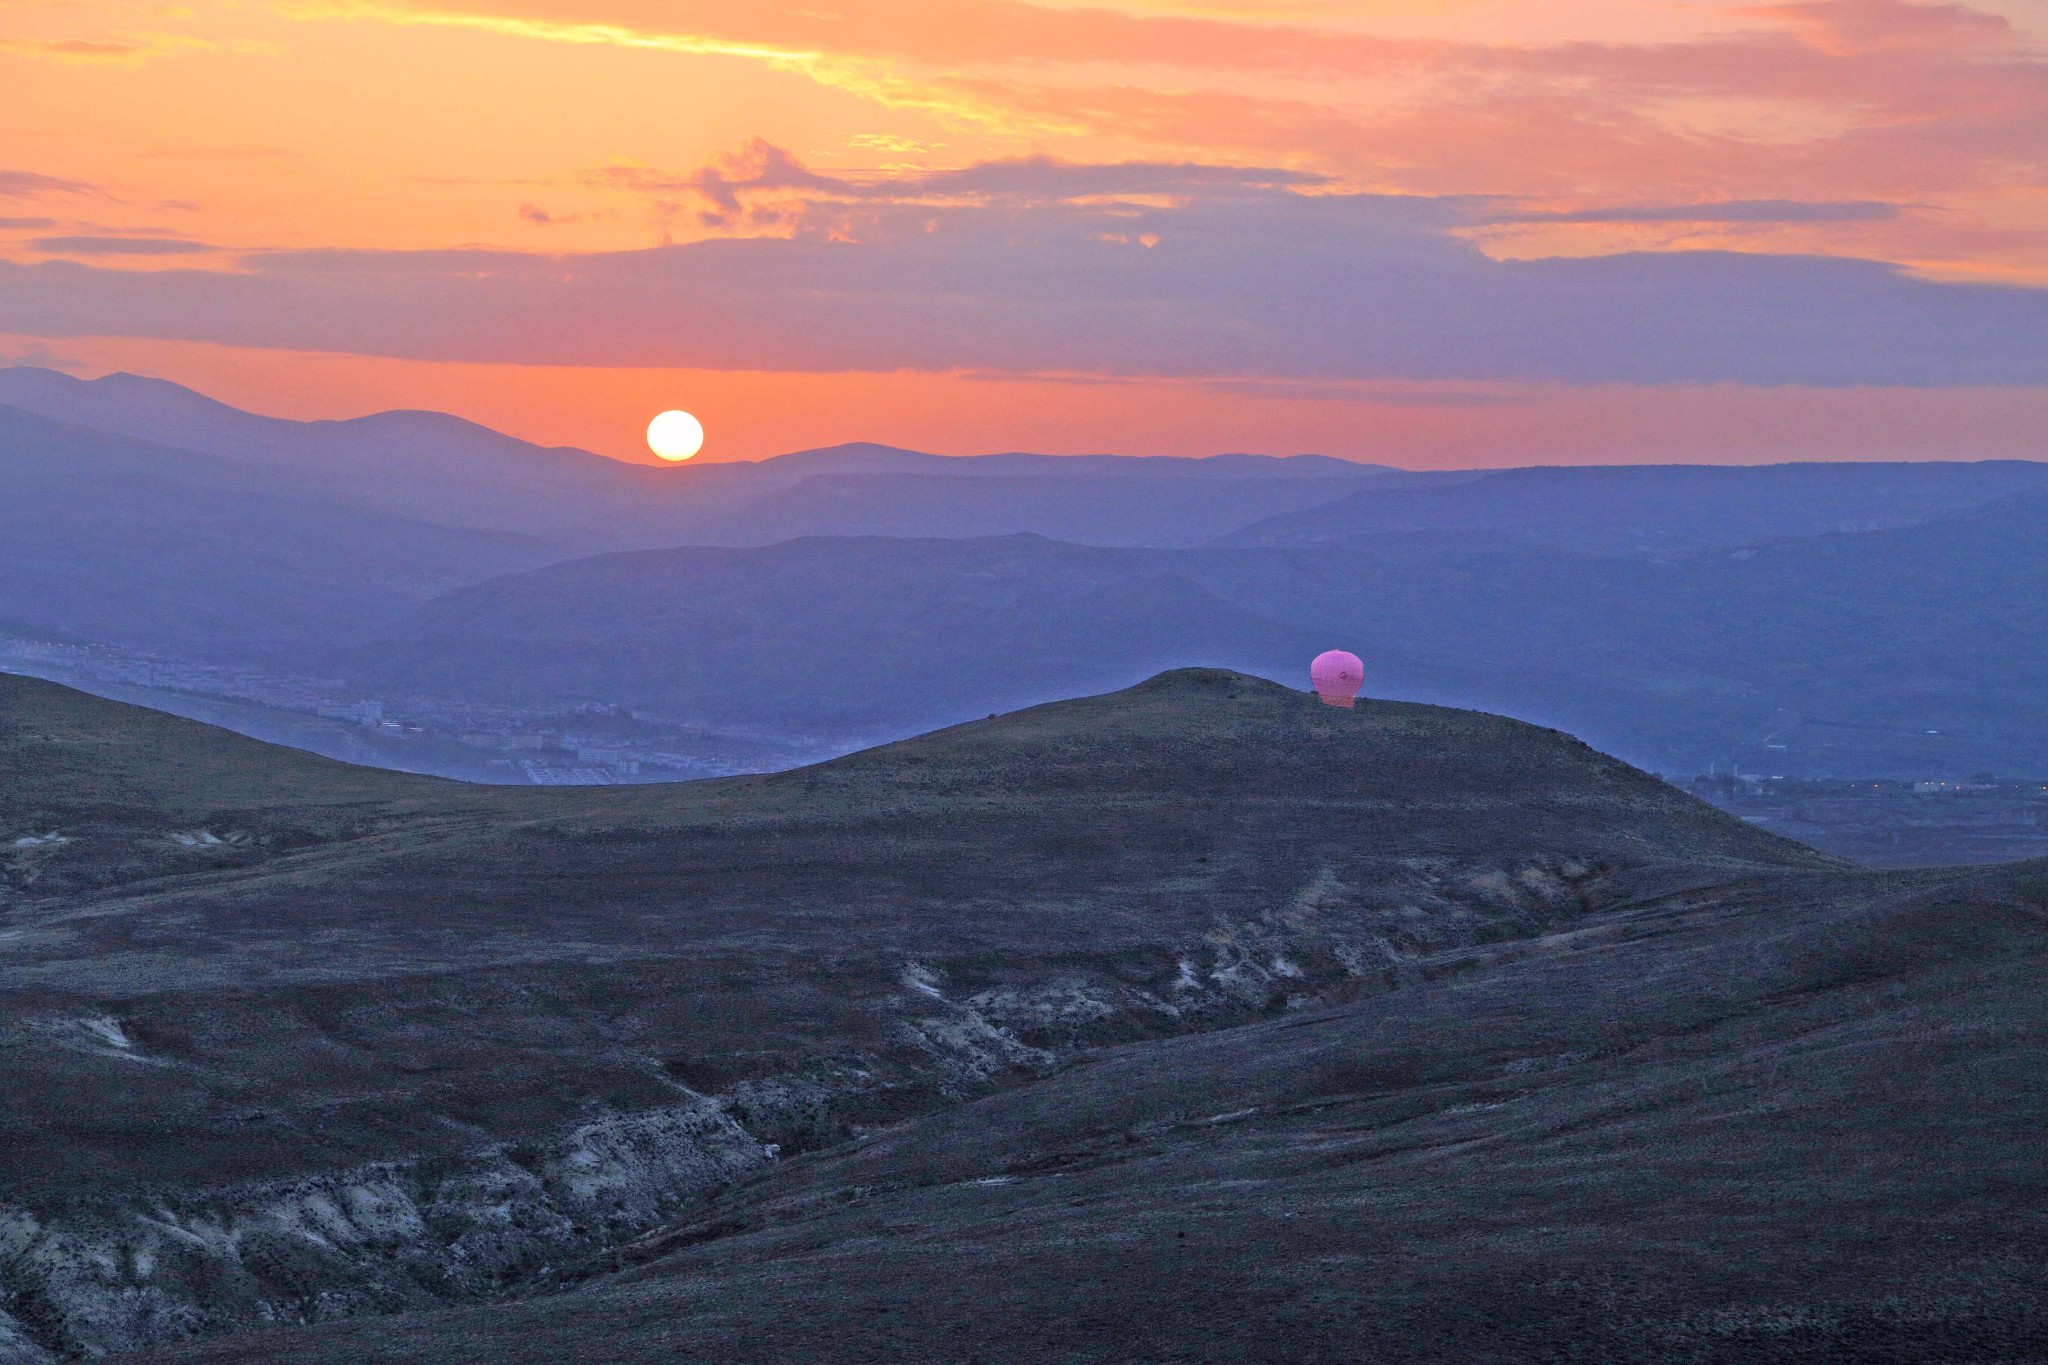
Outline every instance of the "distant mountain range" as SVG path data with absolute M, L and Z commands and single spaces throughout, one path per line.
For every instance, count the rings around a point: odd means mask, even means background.
M 337 675 L 369 696 L 435 695 L 540 707 L 609 702 L 684 721 L 844 745 L 877 740 L 1202 661 L 1291 678 L 1316 650 L 1341 643 L 1367 658 L 1369 691 L 1493 708 L 1567 728 L 1647 766 L 1686 775 L 1713 766 L 1804 775 L 2048 774 L 2048 464 L 2032 462 L 1538 468 L 1419 475 L 1310 456 L 1147 459 L 1013 454 L 954 459 L 859 443 L 744 464 L 652 468 L 527 444 L 438 413 L 391 413 L 344 422 L 297 423 L 247 414 L 165 382 L 121 375 L 88 382 L 27 368 L 0 371 L 0 630 Z
M 218 657 L 277 658 L 373 637 L 438 592 L 506 572 L 609 550 L 693 544 L 758 545 L 808 534 L 982 535 L 1029 531 L 1087 544 L 1196 545 L 1252 520 L 1325 503 L 1389 471 L 1322 457 L 1226 456 L 1202 460 L 1012 454 L 958 459 L 862 443 L 760 461 L 661 468 L 628 464 L 577 450 L 534 446 L 441 413 L 396 412 L 339 422 L 294 422 L 246 413 L 164 381 L 119 374 L 88 382 L 42 368 L 0 369 L 0 516 L 8 573 L 0 582 L 0 627 Z
M 289 481 L 255 479 L 236 461 L 49 420 L 14 408 L 0 407 L 0 626 L 78 640 L 243 657 L 305 654 L 390 627 L 407 611 L 449 588 L 560 558 L 560 553 L 534 537 L 491 530 L 455 529 L 292 490 Z
M 1544 467 L 1503 470 L 1453 482 L 1413 483 L 1354 491 L 1311 508 L 1273 516 L 1226 533 L 1212 543 L 1224 546 L 1322 546 L 1388 531 L 1479 530 L 1512 534 L 1575 552 L 1658 553 L 1740 546 L 1760 541 L 1895 528 L 1966 510 L 2012 494 L 2048 489 L 2048 465 L 2019 460 L 1969 463 L 1795 463 L 1759 466 Z
M 225 465 L 247 491 L 327 502 L 451 528 L 507 532 L 543 541 L 556 556 L 687 543 L 756 544 L 816 533 L 963 535 L 1032 531 L 1089 544 L 1196 544 L 1256 519 L 1330 502 L 1387 469 L 1323 457 L 1226 456 L 1203 460 L 1008 454 L 958 459 L 860 442 L 760 461 L 659 467 L 629 464 L 576 449 L 537 447 L 443 413 L 391 412 L 345 421 L 297 422 L 245 413 L 168 382 L 121 374 L 85 382 L 45 368 L 0 369 L 0 407 L 139 443 L 165 480 L 210 483 Z M 994 478 L 1011 485 L 1003 494 L 934 476 Z M 10 433 L 6 449 L 33 438 Z M 1130 477 L 1145 478 L 1140 503 Z
M 528 704 L 608 701 L 675 718 L 874 739 L 1207 659 L 1276 677 L 1298 677 L 1312 654 L 1334 642 L 1366 657 L 1368 692 L 1496 708 L 1567 729 L 1644 764 L 1688 776 L 1715 765 L 1842 776 L 2048 770 L 2048 493 L 2029 493 L 1914 526 L 1649 558 L 1572 553 L 1526 538 L 1470 531 L 1388 533 L 1310 550 L 1152 550 L 1079 547 L 1032 536 L 957 541 L 817 537 L 759 549 L 683 549 L 598 557 L 493 580 L 428 603 L 398 633 L 340 656 L 333 665 L 373 693 L 469 693 Z

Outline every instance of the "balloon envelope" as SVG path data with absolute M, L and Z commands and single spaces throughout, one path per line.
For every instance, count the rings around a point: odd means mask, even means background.
M 1311 679 L 1316 691 L 1325 704 L 1351 708 L 1363 681 L 1363 665 L 1358 656 L 1342 650 L 1330 650 L 1316 657 L 1311 664 Z

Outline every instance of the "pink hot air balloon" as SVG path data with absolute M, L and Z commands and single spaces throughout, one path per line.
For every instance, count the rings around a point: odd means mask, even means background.
M 1342 650 L 1331 650 L 1318 655 L 1311 664 L 1311 678 L 1314 687 L 1324 704 L 1349 708 L 1354 707 L 1354 699 L 1363 682 L 1363 665 L 1358 656 Z

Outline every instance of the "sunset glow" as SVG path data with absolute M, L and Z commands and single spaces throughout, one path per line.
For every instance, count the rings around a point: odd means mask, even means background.
M 2048 413 L 2040 338 L 2048 322 L 2048 11 L 2034 1 L 1817 0 L 1783 5 L 1473 0 L 1456 4 L 1136 0 L 1100 5 L 1004 0 L 858 0 L 831 7 L 682 0 L 299 0 L 167 8 L 134 0 L 29 1 L 0 8 L 0 360 L 164 375 L 270 412 L 330 417 L 395 406 L 442 407 L 519 434 L 646 460 L 636 427 L 681 375 L 722 435 L 714 458 L 754 458 L 804 443 L 873 438 L 944 450 L 1321 451 L 1411 464 L 2005 454 Z

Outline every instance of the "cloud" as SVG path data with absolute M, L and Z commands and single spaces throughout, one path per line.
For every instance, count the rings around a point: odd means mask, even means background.
M 1762 20 L 1782 22 L 1821 50 L 1837 56 L 1909 53 L 1966 53 L 2005 45 L 2016 37 L 2012 24 L 2002 16 L 1955 4 L 1908 3 L 1904 0 L 1820 0 L 1816 2 L 1751 7 L 1743 13 Z
M 695 194 L 715 207 L 714 221 L 728 221 L 742 214 L 744 198 L 753 209 L 792 191 L 810 208 L 827 203 L 862 205 L 934 205 L 986 201 L 1057 202 L 1097 196 L 1188 196 L 1327 186 L 1333 182 L 1325 175 L 1295 169 L 1136 161 L 1098 164 L 1064 162 L 1045 156 L 983 162 L 961 168 L 933 171 L 909 171 L 865 179 L 821 174 L 800 163 L 785 150 L 756 137 L 736 152 L 692 172 L 677 174 L 635 165 L 609 165 L 585 177 L 592 184 L 649 194 Z
M 55 226 L 57 220 L 44 217 L 0 216 L 0 230 L 21 231 L 46 230 Z
M 1446 8 L 1426 25 L 1359 3 L 1212 4 L 1206 0 L 1022 3 L 1017 0 L 836 0 L 831 4 L 737 4 L 727 0 L 276 0 L 301 18 L 472 29 L 536 44 L 598 45 L 689 60 L 687 79 L 726 82 L 807 79 L 830 91 L 830 107 L 876 123 L 860 150 L 888 163 L 1049 151 L 1158 166 L 1276 165 L 1341 187 L 1436 197 L 1470 195 L 1576 217 L 1506 219 L 1560 230 L 1513 234 L 1543 250 L 1599 249 L 1658 237 L 1627 225 L 1675 224 L 1686 243 L 1887 255 L 1931 271 L 2040 278 L 2047 258 L 2048 47 L 2004 17 L 1970 5 L 1882 0 L 1631 5 L 1630 38 L 1569 40 L 1541 35 L 1600 31 L 1564 0 L 1529 0 L 1509 42 L 1453 37 L 1491 30 Z M 823 200 L 1030 194 L 992 181 L 1032 174 L 1027 160 L 966 168 L 989 184 L 890 184 L 840 172 L 832 185 L 807 167 L 752 155 L 684 172 L 620 164 L 591 173 L 588 185 L 652 201 L 631 207 L 667 241 L 714 231 L 788 232 L 789 213 L 766 190 Z M 1437 36 L 1390 38 L 1361 30 L 1378 21 Z M 519 194 L 554 198 L 555 186 Z
M 155 57 L 181 52 L 213 49 L 215 44 L 194 38 L 172 34 L 147 34 L 97 38 L 41 39 L 27 38 L 0 38 L 0 52 L 64 63 L 134 67 Z
M 79 373 L 88 367 L 85 361 L 59 352 L 38 341 L 0 341 L 0 367 L 25 366 Z
M 636 165 L 611 165 L 589 173 L 588 180 L 596 185 L 651 194 L 694 194 L 708 200 L 718 211 L 717 218 L 739 213 L 742 192 L 793 190 L 826 191 L 856 198 L 862 192 L 853 185 L 813 173 L 780 148 L 757 138 L 735 153 L 689 173 L 676 174 Z
M 1344 175 L 1370 187 L 1425 192 L 1691 197 L 1814 197 L 1887 199 L 1944 188 L 2048 182 L 2048 55 L 2000 16 L 1957 4 L 1832 0 L 1720 10 L 1735 27 L 1658 42 L 1479 43 L 1441 38 L 1393 40 L 1313 21 L 1316 10 L 1281 6 L 1265 15 L 1135 13 L 1104 6 L 1032 5 L 1009 0 L 843 0 L 831 6 L 739 5 L 717 0 L 305 0 L 297 12 L 416 24 L 458 24 L 548 41 L 600 43 L 729 57 L 805 74 L 833 88 L 1025 138 L 1096 137 L 1186 151 L 1201 160 L 1279 159 Z
M 150 54 L 148 48 L 138 44 L 114 40 L 87 40 L 83 39 L 49 40 L 0 38 L 0 51 L 53 60 L 94 63 L 129 64 Z
M 1899 205 L 1877 201 L 1805 201 L 1768 199 L 1719 201 L 1695 204 L 1615 206 L 1558 211 L 1512 210 L 1483 217 L 1483 223 L 1634 224 L 1681 223 L 1722 224 L 1776 224 L 1887 221 L 1900 216 Z
M 685 27 L 677 23 L 692 6 L 675 6 L 652 25 L 624 25 L 597 12 L 587 18 L 573 5 L 422 6 L 373 0 L 289 0 L 278 9 L 291 17 L 310 20 L 371 20 L 394 24 L 462 28 L 511 37 L 578 46 L 606 46 L 683 56 L 725 58 L 756 63 L 772 71 L 800 73 L 823 87 L 850 93 L 885 107 L 921 111 L 947 118 L 992 123 L 1001 121 L 1001 113 L 946 94 L 943 83 L 908 78 L 893 71 L 889 62 L 754 38 L 732 39 L 720 36 L 716 24 Z M 780 6 L 762 6 L 763 13 L 778 14 Z M 816 18 L 815 12 L 791 11 L 795 15 Z
M 788 156 L 755 149 L 705 183 L 744 216 L 772 200 L 779 231 L 620 253 L 547 254 L 506 251 L 297 251 L 243 254 L 236 270 L 109 271 L 71 262 L 0 266 L 0 311 L 16 330 L 48 336 L 130 335 L 437 360 L 807 371 L 970 370 L 1298 381 L 1727 382 L 1749 384 L 2048 384 L 2048 290 L 1925 282 L 1879 261 L 1697 251 L 1532 261 L 1493 261 L 1458 236 L 1476 214 L 1473 200 L 1347 193 L 1260 169 L 996 163 L 902 181 L 883 191 L 812 172 Z
M 95 235 L 37 237 L 28 244 L 33 248 L 44 253 L 74 256 L 162 256 L 216 253 L 220 249 L 207 244 L 173 237 Z
M 1062 373 L 1030 376 L 1072 387 L 1165 389 L 1196 388 L 1203 392 L 1288 401 L 1366 403 L 1382 406 L 1426 408 L 1486 408 L 1536 402 L 1533 391 L 1502 386 L 1461 383 L 1420 383 L 1410 380 L 1319 380 L 1204 376 L 1189 378 Z M 962 371 L 956 377 L 972 382 L 1015 383 L 1020 376 L 988 371 Z
M 1135 15 L 1104 6 L 1068 7 L 999 0 L 843 0 L 832 6 L 736 5 L 717 0 L 300 0 L 285 11 L 302 18 L 353 18 L 405 24 L 478 28 L 545 41 L 619 46 L 738 57 L 813 75 L 831 84 L 848 70 L 838 63 L 929 64 L 942 68 L 1019 63 L 1129 62 L 1181 67 L 1309 71 L 1353 71 L 1361 64 L 1424 56 L 1438 45 L 1388 40 L 1301 25 L 1170 15 Z
M 103 193 L 101 187 L 92 183 L 27 171 L 0 169 L 0 197 L 32 198 L 50 194 L 94 195 Z

